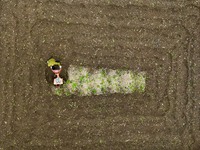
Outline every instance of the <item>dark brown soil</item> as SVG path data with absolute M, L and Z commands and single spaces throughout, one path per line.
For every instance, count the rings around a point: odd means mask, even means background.
M 0 105 L 0 149 L 32 150 L 60 149 L 64 150 L 81 149 L 94 149 L 149 150 L 161 149 L 174 150 L 200 150 L 200 144 L 200 27 L 200 0 L 187 0 L 183 1 L 177 0 L 136 0 L 79 0 L 75 1 L 69 0 L 37 0 L 33 1 L 19 0 L 0 0 Z M 66 78 L 68 64 L 84 65 L 93 67 L 124 68 L 147 72 L 147 88 L 143 94 L 132 94 L 128 95 L 116 94 L 105 96 L 77 97 L 61 97 L 51 94 L 51 86 L 49 82 L 49 74 L 46 61 L 52 56 L 60 59 L 64 69 L 61 75 Z

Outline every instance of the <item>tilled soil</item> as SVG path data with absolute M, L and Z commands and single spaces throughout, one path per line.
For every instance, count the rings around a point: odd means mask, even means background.
M 17 0 L 10 1 L 0 0 L 0 7 L 0 84 L 0 149 L 33 149 L 37 150 L 54 149 L 93 149 L 128 149 L 149 150 L 154 149 L 200 150 L 200 76 L 200 0 L 181 1 L 169 0 L 151 0 L 147 1 L 121 0 L 110 1 L 106 0 L 37 0 L 33 1 Z M 61 60 L 64 69 L 61 75 L 67 80 L 67 68 L 70 64 L 87 66 L 95 68 L 128 69 L 136 71 L 145 71 L 147 75 L 146 91 L 142 93 L 129 94 L 125 95 L 121 94 L 81 97 L 73 96 L 69 97 L 53 95 L 51 91 L 50 71 L 45 62 L 52 56 Z

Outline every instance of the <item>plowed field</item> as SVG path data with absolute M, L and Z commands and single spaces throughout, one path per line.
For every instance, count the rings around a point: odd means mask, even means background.
M 157 149 L 176 150 L 200 150 L 200 144 L 200 15 L 200 0 L 187 0 L 183 1 L 177 0 L 100 0 L 37 0 L 33 1 L 19 0 L 0 0 L 0 131 L 0 149 L 31 150 L 62 149 L 60 150 L 85 149 L 93 150 L 100 149 L 105 150 L 109 149 L 114 150 L 153 150 Z M 62 76 L 66 79 L 67 69 L 70 64 L 86 66 L 94 68 L 127 69 L 146 72 L 146 88 L 144 93 L 100 95 L 101 96 L 70 97 L 53 95 L 50 82 L 51 74 L 46 62 L 52 56 L 60 59 L 63 65 Z

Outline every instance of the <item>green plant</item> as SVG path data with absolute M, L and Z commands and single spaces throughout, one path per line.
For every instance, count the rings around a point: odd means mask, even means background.
M 54 91 L 56 95 L 61 96 L 63 93 L 62 88 L 59 87 L 54 89 L 56 90 Z

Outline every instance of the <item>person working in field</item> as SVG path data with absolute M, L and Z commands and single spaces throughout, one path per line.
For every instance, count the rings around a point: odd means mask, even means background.
M 56 76 L 56 77 L 53 82 L 54 85 L 58 86 L 63 84 L 63 80 L 60 76 L 60 73 L 62 69 L 61 63 L 60 62 L 55 60 L 54 58 L 50 58 L 47 62 L 49 68 L 50 67 L 52 71 Z

